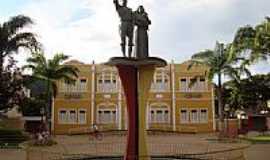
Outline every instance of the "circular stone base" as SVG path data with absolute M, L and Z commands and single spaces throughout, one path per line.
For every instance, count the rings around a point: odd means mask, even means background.
M 135 67 L 148 66 L 150 65 L 156 67 L 165 67 L 167 64 L 168 63 L 164 60 L 160 58 L 156 57 L 149 57 L 144 59 L 140 59 L 124 57 L 111 57 L 109 61 L 104 64 L 107 65 L 114 66 L 118 65 L 135 66 Z

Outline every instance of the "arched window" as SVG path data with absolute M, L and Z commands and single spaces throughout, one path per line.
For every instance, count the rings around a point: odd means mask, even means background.
M 98 76 L 97 81 L 97 90 L 98 92 L 107 93 L 113 93 L 117 92 L 117 78 L 116 73 L 112 72 L 103 72 Z
M 160 71 L 162 72 L 156 72 L 154 75 L 153 82 L 151 86 L 151 91 L 156 92 L 165 92 L 170 90 L 169 76 L 168 75 L 165 71 Z

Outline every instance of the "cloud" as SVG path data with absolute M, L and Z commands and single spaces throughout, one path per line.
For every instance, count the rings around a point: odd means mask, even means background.
M 213 48 L 217 40 L 224 42 L 230 42 L 234 34 L 238 27 L 248 24 L 255 24 L 260 22 L 269 12 L 270 1 L 266 0 L 249 0 L 251 1 L 242 0 L 185 0 L 129 0 L 129 6 L 136 9 L 139 4 L 143 4 L 149 14 L 152 24 L 149 31 L 150 41 L 150 54 L 156 56 L 160 56 L 169 60 L 173 59 L 177 62 L 182 62 L 188 59 L 192 54 L 204 49 Z M 108 60 L 112 56 L 120 56 L 120 40 L 118 32 L 119 19 L 111 0 L 31 0 L 20 7 L 18 13 L 23 13 L 34 18 L 36 25 L 32 28 L 39 36 L 41 41 L 44 45 L 47 55 L 51 56 L 56 52 L 63 52 L 70 55 L 74 58 L 87 63 L 91 63 L 93 59 L 98 62 L 103 62 Z

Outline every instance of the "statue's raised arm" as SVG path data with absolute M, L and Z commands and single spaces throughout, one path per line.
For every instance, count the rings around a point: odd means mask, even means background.
M 121 44 L 121 49 L 124 57 L 126 57 L 126 45 L 128 45 L 128 57 L 131 58 L 132 56 L 133 41 L 133 32 L 134 28 L 133 19 L 133 14 L 132 9 L 127 6 L 127 0 L 122 0 L 122 4 L 119 4 L 119 0 L 115 0 L 113 1 L 116 8 L 116 10 L 120 18 L 121 22 L 119 30 L 120 30 Z M 128 43 L 126 44 L 127 39 L 128 39 Z
M 119 1 L 117 0 L 113 0 L 113 2 L 116 8 L 116 10 L 118 10 L 120 6 L 119 3 Z

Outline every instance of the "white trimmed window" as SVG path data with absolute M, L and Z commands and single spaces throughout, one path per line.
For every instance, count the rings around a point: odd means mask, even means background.
M 188 90 L 189 92 L 193 92 L 198 91 L 198 82 L 196 78 L 190 78 L 189 81 L 188 86 Z
M 185 123 L 189 123 L 189 113 L 187 109 L 181 109 L 180 112 L 180 123 L 184 124 Z
M 207 91 L 207 83 L 205 78 L 204 77 L 196 78 L 188 77 L 190 78 L 181 78 L 180 81 L 180 91 L 183 92 L 202 92 Z M 191 84 L 192 82 L 192 86 Z
M 199 121 L 199 111 L 196 109 L 191 109 L 190 114 L 190 122 L 193 123 L 198 123 Z
M 207 123 L 208 121 L 208 110 L 206 109 L 200 109 L 200 123 Z
M 60 124 L 64 124 L 68 123 L 68 115 L 67 110 L 61 109 L 60 111 L 59 109 L 58 116 L 58 123 Z
M 169 110 L 166 108 L 151 108 L 150 113 L 150 118 L 149 116 L 150 123 L 169 123 L 170 121 Z
M 77 123 L 77 117 L 76 110 L 69 110 L 68 122 L 71 124 L 73 124 Z
M 81 124 L 86 124 L 86 110 L 84 109 L 79 109 L 78 116 L 78 123 Z
M 180 81 L 180 91 L 183 92 L 187 92 L 189 90 L 188 85 L 188 79 L 186 78 L 181 78 Z
M 115 74 L 116 73 L 110 72 L 112 73 L 107 73 L 104 72 L 99 76 L 98 77 L 97 91 L 99 92 L 106 93 L 112 93 L 117 92 L 117 80 L 116 80 L 117 78 Z
M 207 90 L 207 86 L 205 78 L 201 78 L 203 77 L 199 78 L 198 85 L 198 90 L 201 91 L 206 91 Z
M 99 109 L 98 112 L 98 123 L 103 124 L 112 124 L 116 123 L 116 110 L 114 109 Z
M 154 80 L 151 86 L 151 91 L 156 92 L 162 92 L 169 91 L 170 87 L 169 86 L 169 76 L 164 72 L 160 72 L 162 73 L 155 73 L 154 76 Z
M 75 93 L 86 92 L 87 90 L 87 78 L 82 78 L 84 77 L 77 79 L 75 83 L 73 83 L 75 84 L 64 81 L 62 84 L 62 86 L 61 91 L 64 92 L 77 92 Z

